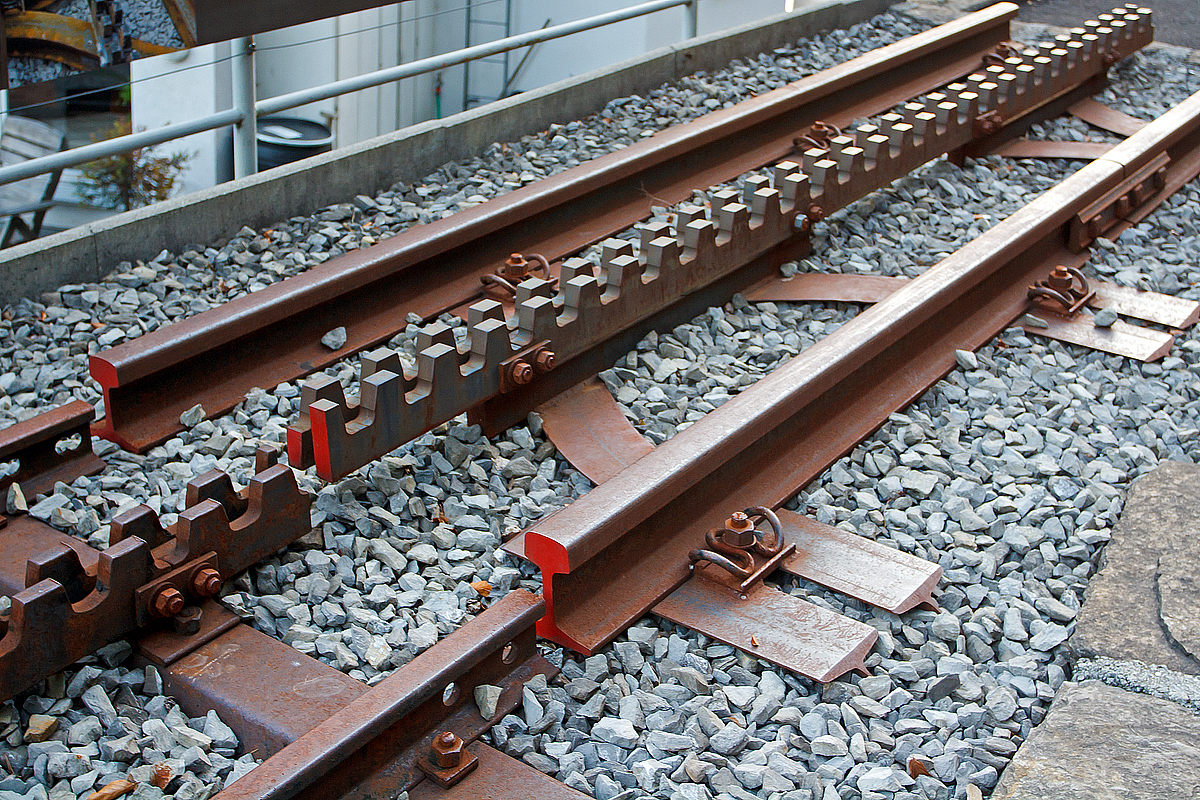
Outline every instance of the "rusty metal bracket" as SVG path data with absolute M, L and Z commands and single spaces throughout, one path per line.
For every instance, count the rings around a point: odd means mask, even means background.
M 524 349 L 500 364 L 500 379 L 499 392 L 504 393 L 511 392 L 533 381 L 537 375 L 543 374 L 553 369 L 555 365 L 555 355 L 547 339 Z
M 551 676 L 557 672 L 537 651 L 534 625 L 545 609 L 541 599 L 521 589 L 513 591 L 448 637 L 291 743 L 217 796 L 222 800 L 282 800 L 288 798 L 392 797 L 440 775 L 447 785 L 466 778 L 458 787 L 477 789 L 495 778 L 490 750 L 479 744 L 465 748 L 499 719 L 520 705 L 523 684 L 537 674 Z M 498 686 L 501 690 L 493 718 L 484 718 L 474 698 L 476 686 Z M 524 774 L 533 770 L 501 755 L 508 768 Z M 454 797 L 484 796 L 468 793 Z
M 15 473 L 0 477 L 0 498 L 14 481 L 19 483 L 27 498 L 51 491 L 57 481 L 68 483 L 80 476 L 95 474 L 106 466 L 92 449 L 90 424 L 96 414 L 90 404 L 77 400 L 11 426 L 0 431 L 0 462 L 15 461 L 19 464 Z
M 81 71 L 98 68 L 106 60 L 128 60 L 133 55 L 148 56 L 176 52 L 175 48 L 120 36 L 113 42 L 108 41 L 108 31 L 102 28 L 99 40 L 91 22 L 67 16 L 36 11 L 26 11 L 3 18 L 10 57 L 30 57 L 56 61 Z
M 198 604 L 219 591 L 222 577 L 236 574 L 309 532 L 311 496 L 298 489 L 292 469 L 276 463 L 255 474 L 244 492 L 234 493 L 230 477 L 221 473 L 203 475 L 188 497 L 217 493 L 238 498 L 228 507 L 210 498 L 184 509 L 176 524 L 165 530 L 154 510 L 143 505 L 117 516 L 111 524 L 109 547 L 100 553 L 26 516 L 0 530 L 1 549 L 15 554 L 37 547 L 26 566 L 24 589 L 13 594 L 10 614 L 0 644 L 0 699 L 8 699 L 45 676 L 157 619 L 170 619 L 190 605 Z M 264 456 L 259 465 L 272 461 Z
M 1117 186 L 1074 216 L 1069 231 L 1070 246 L 1077 252 L 1081 251 L 1095 240 L 1109 232 L 1121 222 L 1130 218 L 1134 213 L 1149 204 L 1157 204 L 1166 187 L 1166 176 L 1170 158 L 1166 153 L 1160 153 L 1146 165 L 1137 170 Z
M 1060 265 L 1051 272 L 1047 278 L 1030 286 L 1027 294 L 1033 303 L 1041 308 L 1061 315 L 1072 316 L 1076 314 L 1085 306 L 1091 304 L 1095 297 L 1095 290 L 1091 289 L 1086 278 L 1078 268 Z

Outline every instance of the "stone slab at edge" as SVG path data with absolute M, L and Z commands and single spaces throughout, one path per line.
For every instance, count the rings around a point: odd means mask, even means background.
M 1061 687 L 1044 722 L 1032 731 L 1005 771 L 991 796 L 993 800 L 1191 800 L 1200 799 L 1200 717 L 1176 703 L 1118 689 L 1096 681 L 1066 683 Z

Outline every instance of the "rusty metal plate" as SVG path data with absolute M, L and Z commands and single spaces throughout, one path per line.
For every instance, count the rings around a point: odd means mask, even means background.
M 554 262 L 649 216 L 651 206 L 685 201 L 696 188 L 718 184 L 790 154 L 796 133 L 820 118 L 844 126 L 968 74 L 979 66 L 981 56 L 1007 37 L 1016 5 L 1000 4 L 693 122 L 678 125 L 629 147 L 439 221 L 411 229 L 373 247 L 348 253 L 312 270 L 90 357 L 92 375 L 104 390 L 106 417 L 95 425 L 95 434 L 141 452 L 180 430 L 179 414 L 199 403 L 210 417 L 232 409 L 252 386 L 276 386 L 387 340 L 403 329 L 407 312 L 428 319 L 481 297 L 480 278 L 500 267 L 512 252 L 537 252 Z M 347 345 L 335 353 L 319 343 L 324 333 L 341 325 L 347 329 Z
M 481 742 L 475 742 L 467 747 L 467 751 L 478 758 L 479 766 L 452 788 L 444 789 L 427 779 L 409 791 L 409 800 L 587 800 L 588 796 Z
M 1073 105 L 1068 109 L 1068 113 L 1096 127 L 1127 137 L 1136 133 L 1146 126 L 1146 122 L 1119 111 L 1089 97 Z
M 1062 141 L 1031 140 L 1023 138 L 1004 143 L 990 150 L 988 154 L 1016 158 L 1058 158 L 1082 160 L 1093 160 L 1101 157 L 1108 153 L 1114 145 L 1110 143 Z
M 820 682 L 831 681 L 852 670 L 867 675 L 863 662 L 879 635 L 874 628 L 762 584 L 752 587 L 745 600 L 698 577 L 692 577 L 651 609 L 653 613 L 753 654 L 758 657 Z
M 1080 315 L 1076 318 L 1068 318 L 1037 312 L 1038 317 L 1046 323 L 1046 327 L 1024 324 L 1024 330 L 1029 333 L 1083 346 L 1101 351 L 1149 362 L 1162 358 L 1169 352 L 1175 337 L 1170 333 L 1140 327 L 1118 320 L 1109 328 L 1096 327 L 1089 315 Z
M 901 614 L 920 605 L 936 610 L 933 595 L 944 570 L 937 564 L 785 509 L 777 511 L 787 541 L 796 545 L 796 553 L 781 565 L 782 570 L 897 614 Z
M 597 378 L 591 378 L 539 407 L 537 411 L 542 417 L 544 431 L 563 457 L 596 484 L 602 483 L 652 450 L 654 445 L 641 436 L 625 416 L 606 386 Z
M 201 716 L 213 709 L 237 733 L 247 751 L 261 758 L 273 755 L 368 691 L 368 686 L 250 626 L 239 624 L 166 667 L 159 667 L 165 692 L 177 700 L 189 716 Z M 171 650 L 156 653 L 150 662 L 157 662 L 170 655 Z
M 104 469 L 105 464 L 92 450 L 90 425 L 96 414 L 91 404 L 77 400 L 0 430 L 0 462 L 17 460 L 20 466 L 15 473 L 0 478 L 0 497 L 14 481 L 19 483 L 27 499 L 31 501 L 36 495 L 52 492 L 55 482 L 69 483 L 78 476 L 94 474 Z M 69 448 L 64 440 L 77 436 L 80 442 Z M 63 453 L 58 452 L 59 445 L 64 447 Z
M 829 302 L 874 303 L 882 300 L 907 283 L 909 279 L 901 277 L 831 273 L 800 273 L 791 278 L 776 276 L 755 286 L 743 294 L 749 302 Z
M 64 533 L 33 517 L 25 514 L 15 517 L 0 517 L 8 522 L 0 528 L 0 595 L 13 596 L 27 588 L 27 565 L 30 560 L 47 553 L 67 548 L 75 551 L 84 570 L 94 574 L 99 554 L 76 537 Z
M 192 634 L 182 634 L 168 629 L 153 631 L 139 638 L 135 646 L 138 655 L 158 667 L 165 667 L 170 665 L 239 624 L 241 619 L 220 603 L 210 599 L 199 606 L 201 616 L 198 629 Z
M 429 754 L 432 742 L 439 732 L 452 731 L 468 744 L 520 704 L 523 684 L 537 674 L 552 675 L 557 671 L 538 654 L 533 625 L 545 609 L 541 599 L 523 590 L 515 590 L 402 668 L 369 690 L 220 793 L 221 800 L 282 800 L 286 798 L 365 800 L 396 796 L 426 779 L 417 762 Z M 503 689 L 494 719 L 483 719 L 473 698 L 474 688 L 484 683 Z
M 1096 295 L 1091 305 L 1097 308 L 1109 308 L 1122 315 L 1151 322 L 1178 329 L 1190 327 L 1200 319 L 1200 302 L 1155 292 L 1146 291 L 1102 281 L 1092 281 L 1091 285 Z

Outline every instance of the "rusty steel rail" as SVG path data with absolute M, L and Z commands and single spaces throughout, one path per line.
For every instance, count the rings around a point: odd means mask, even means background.
M 1029 48 L 938 93 L 934 93 L 848 135 L 836 135 L 803 151 L 803 167 L 790 161 L 777 164 L 773 189 L 765 179 L 748 181 L 741 199 L 733 192 L 714 192 L 712 221 L 700 207 L 683 207 L 673 227 L 665 224 L 643 226 L 641 253 L 635 258 L 632 243 L 612 241 L 596 275 L 583 259 L 570 259 L 562 265 L 559 296 L 552 298 L 552 283 L 533 277 L 518 286 L 516 330 L 510 333 L 501 304 L 489 299 L 470 307 L 470 339 L 463 353 L 456 347 L 452 329 L 440 323 L 428 329 L 418 347 L 417 373 L 406 376 L 398 352 L 377 349 L 363 359 L 360 404 L 349 406 L 336 379 L 320 375 L 305 387 L 300 421 L 289 429 L 289 459 L 300 469 L 314 463 L 325 480 L 340 478 L 434 427 L 499 394 L 508 404 L 520 404 L 523 385 L 632 328 L 642 333 L 639 323 L 753 264 L 778 267 L 781 249 L 796 245 L 796 230 L 886 185 L 928 161 L 1025 122 L 1029 113 L 1060 107 L 1104 73 L 1106 67 L 1152 41 L 1148 16 L 1130 12 L 1121 21 L 1110 17 L 1038 48 Z
M 1082 212 L 1105 197 L 1121 212 L 1108 235 L 1119 233 L 1200 172 L 1200 92 L 950 256 L 889 295 L 751 387 L 566 508 L 537 524 L 509 548 L 521 552 L 541 567 L 548 614 L 539 624 L 540 635 L 589 654 L 680 587 L 689 576 L 688 554 L 729 510 L 750 505 L 779 506 L 904 406 L 923 393 L 955 365 L 955 350 L 977 348 L 1028 310 L 1027 288 L 1059 265 L 1078 267 L 1086 258 L 1071 239 Z M 1163 189 L 1133 203 L 1142 170 L 1166 156 Z
M 17 470 L 0 478 L 0 496 L 4 496 L 11 484 L 18 483 L 23 493 L 29 498 L 52 490 L 57 481 L 69 483 L 78 476 L 94 474 L 104 468 L 104 462 L 93 452 L 89 427 L 95 416 L 94 408 L 86 402 L 78 400 L 0 430 L 0 462 L 17 461 Z
M 195 606 L 218 594 L 225 580 L 255 564 L 309 532 L 311 496 L 299 490 L 291 468 L 275 462 L 274 452 L 259 450 L 256 473 L 245 490 L 237 493 L 228 474 L 215 470 L 188 482 L 185 508 L 174 525 L 164 529 L 157 514 L 145 504 L 117 516 L 111 524 L 110 546 L 101 552 L 29 516 L 0 516 L 0 593 L 11 596 L 11 611 L 0 619 L 0 700 L 8 699 L 104 645 L 155 624 L 196 625 L 202 620 Z
M 216 796 L 222 800 L 284 800 L 297 797 L 328 799 L 390 797 L 432 782 L 445 788 L 432 790 L 440 797 L 475 798 L 484 796 L 584 798 L 580 793 L 481 743 L 470 744 L 497 721 L 520 705 L 523 684 L 535 675 L 552 675 L 557 672 L 536 650 L 534 625 L 545 609 L 541 599 L 518 588 L 454 633 L 290 743 Z M 483 684 L 502 688 L 494 715 L 485 719 L 474 699 L 474 689 Z
M 349 253 L 308 272 L 92 356 L 91 373 L 104 390 L 106 417 L 93 426 L 94 433 L 140 452 L 180 430 L 179 414 L 199 403 L 210 417 L 234 407 L 252 386 L 274 387 L 385 341 L 403 329 L 407 313 L 428 319 L 481 297 L 481 278 L 498 270 L 513 252 L 538 252 L 554 262 L 649 216 L 651 205 L 686 201 L 695 188 L 717 184 L 787 156 L 794 148 L 793 139 L 820 118 L 841 126 L 953 81 L 979 68 L 981 58 L 1008 37 L 1016 5 L 1001 4 L 878 50 L 740 104 L 668 130 L 616 152 L 437 222 L 414 228 L 373 247 Z M 324 333 L 343 325 L 347 332 L 346 345 L 334 353 L 319 342 Z

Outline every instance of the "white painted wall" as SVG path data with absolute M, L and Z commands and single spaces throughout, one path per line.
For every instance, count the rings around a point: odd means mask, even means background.
M 150 130 L 171 124 L 184 122 L 229 108 L 231 103 L 230 43 L 218 43 L 166 55 L 134 60 L 130 65 L 132 110 L 133 130 Z M 179 152 L 192 153 L 176 193 L 183 194 L 209 187 L 232 178 L 232 136 L 229 128 L 192 135 L 158 146 L 154 151 L 164 155 Z
M 412 0 L 402 3 L 257 35 L 256 78 L 258 97 L 271 97 L 459 49 L 467 45 L 465 0 Z M 335 148 L 348 145 L 439 116 L 437 88 L 440 84 L 440 117 L 463 110 L 465 67 L 461 66 L 305 106 L 282 113 L 326 124 L 335 134 Z M 225 109 L 231 106 L 230 45 L 222 43 L 166 56 L 132 62 L 134 128 L 153 128 Z M 533 89 L 632 57 L 681 40 L 684 12 L 677 8 L 536 45 L 509 93 Z M 228 130 L 196 135 L 163 147 L 162 152 L 196 151 L 184 179 L 184 192 L 207 187 L 231 177 L 231 136 Z M 599 0 L 569 5 L 553 0 L 511 0 L 510 34 L 540 29 L 548 19 L 552 25 L 632 6 L 637 0 Z M 699 0 L 699 31 L 702 35 L 781 12 L 788 0 Z M 503 78 L 500 65 L 472 66 L 470 94 L 495 97 L 501 90 Z M 505 29 L 498 26 L 475 26 L 472 45 L 502 37 Z M 477 7 L 477 16 L 501 20 L 507 0 L 496 0 Z M 510 53 L 510 71 L 514 70 L 528 49 Z M 808 0 L 790 0 L 800 7 Z

